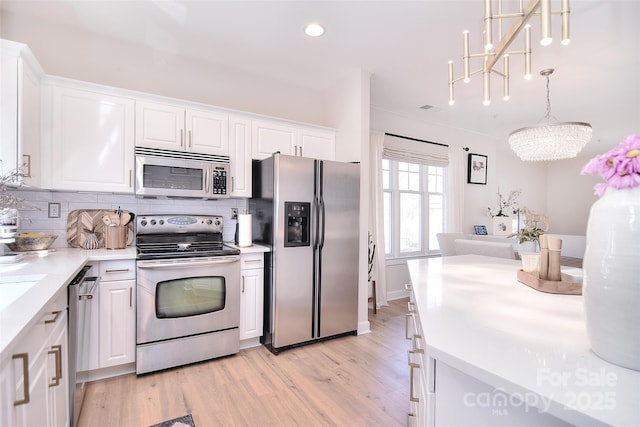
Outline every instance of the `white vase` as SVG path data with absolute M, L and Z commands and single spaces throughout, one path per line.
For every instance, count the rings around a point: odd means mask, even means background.
M 592 350 L 600 357 L 612 363 L 636 370 L 640 369 L 640 187 L 621 190 L 609 189 L 591 208 L 587 229 L 585 257 L 583 261 L 583 290 L 587 328 Z
M 537 247 L 537 242 L 535 241 L 524 241 L 526 242 L 518 243 L 518 252 L 521 256 L 524 253 L 533 253 L 538 252 Z

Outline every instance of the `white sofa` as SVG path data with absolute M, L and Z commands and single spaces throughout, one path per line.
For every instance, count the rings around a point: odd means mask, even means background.
M 466 239 L 456 239 L 454 242 L 455 250 L 457 255 L 472 254 L 511 259 L 516 259 L 512 245 L 508 243 L 490 242 L 481 241 Z

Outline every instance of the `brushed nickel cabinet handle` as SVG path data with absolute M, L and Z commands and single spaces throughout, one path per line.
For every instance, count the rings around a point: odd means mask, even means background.
M 408 313 L 412 314 L 416 312 L 415 307 L 415 303 L 414 303 L 410 301 L 407 304 L 408 309 Z
M 53 350 L 48 351 L 48 354 L 52 354 L 55 355 L 55 375 L 52 379 L 52 383 L 49 384 L 49 388 L 50 387 L 60 386 L 60 381 L 62 378 L 62 361 L 61 363 L 62 355 L 62 345 L 55 345 L 51 347 Z
M 22 353 L 20 354 L 14 354 L 12 357 L 13 360 L 22 359 L 23 369 L 23 399 L 14 401 L 12 406 L 18 406 L 23 404 L 27 404 L 30 402 L 29 387 L 29 369 L 28 371 L 29 364 L 29 360 L 28 353 Z
M 132 306 L 132 289 L 130 286 L 129 293 L 129 304 L 131 308 Z
M 409 333 L 409 319 L 412 318 L 413 315 L 411 313 L 407 313 L 405 316 L 405 336 L 406 340 L 411 340 L 412 338 Z
M 232 175 L 231 180 L 231 190 L 232 192 L 235 191 L 234 177 Z
M 118 273 L 124 273 L 129 271 L 131 269 L 125 268 L 127 269 L 109 269 L 105 270 L 105 273 L 111 274 Z
M 242 288 L 241 292 L 244 293 L 245 291 L 245 278 L 243 275 L 242 280 Z
M 300 156 L 303 156 L 303 148 L 304 147 L 300 146 Z
M 419 402 L 419 398 L 413 395 L 414 389 L 414 373 L 415 369 L 419 369 L 421 365 L 413 363 L 409 363 L 410 369 L 410 401 L 413 402 Z
M 133 185 L 132 186 L 133 181 L 132 177 L 133 173 L 133 171 L 131 168 L 129 171 L 129 185 L 130 189 Z
M 190 129 L 188 132 L 188 148 L 191 148 L 192 146 L 192 132 Z
M 23 159 L 24 159 L 23 163 L 23 167 L 26 167 L 26 173 L 23 172 L 22 177 L 31 178 L 31 155 L 25 154 L 23 154 Z
M 180 147 L 183 147 L 183 129 L 181 129 L 180 132 Z
M 54 311 L 50 313 L 54 316 L 52 319 L 47 320 L 46 319 L 44 323 L 47 324 L 55 323 L 61 312 L 62 311 Z

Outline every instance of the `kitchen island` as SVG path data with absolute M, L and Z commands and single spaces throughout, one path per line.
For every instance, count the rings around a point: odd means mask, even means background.
M 472 255 L 408 260 L 412 286 L 409 318 L 414 318 L 414 331 L 407 320 L 412 381 L 410 417 L 414 417 L 419 425 L 600 425 L 640 426 L 640 372 L 620 367 L 600 359 L 590 349 L 584 316 L 582 296 L 558 295 L 539 292 L 517 281 L 516 274 L 521 264 L 517 261 Z

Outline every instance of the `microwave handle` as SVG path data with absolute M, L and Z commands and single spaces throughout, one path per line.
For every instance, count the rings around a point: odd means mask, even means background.
M 207 167 L 205 170 L 205 183 L 204 188 L 206 193 L 209 194 L 209 170 Z

